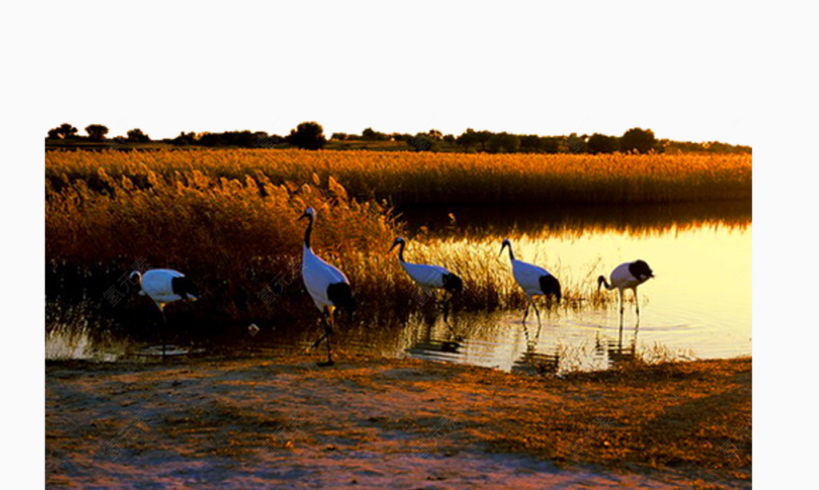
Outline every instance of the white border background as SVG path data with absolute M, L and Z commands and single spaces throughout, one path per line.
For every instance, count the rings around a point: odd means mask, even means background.
M 81 129 L 90 121 L 126 127 L 149 126 L 136 118 L 87 120 L 67 111 L 82 104 L 115 114 L 124 95 L 139 93 L 137 99 L 174 112 L 174 100 L 163 87 L 185 87 L 166 74 L 217 77 L 226 89 L 244 91 L 242 68 L 230 62 L 231 48 L 246 47 L 243 19 L 258 27 L 287 30 L 286 5 L 243 2 L 220 5 L 198 2 L 111 5 L 105 2 L 52 3 L 4 4 L 0 13 L 2 79 L 2 161 L 3 263 L 0 286 L 3 309 L 3 442 L 4 483 L 32 485 L 44 484 L 44 221 L 43 138 L 47 130 L 66 120 Z M 724 26 L 719 36 L 707 35 L 717 54 L 723 41 L 742 62 L 742 78 L 732 81 L 745 104 L 735 125 L 752 138 L 708 137 L 754 146 L 754 328 L 754 485 L 760 489 L 814 482 L 816 424 L 815 385 L 817 346 L 817 238 L 817 114 L 817 18 L 807 2 L 780 2 L 751 6 L 746 2 L 620 2 L 604 21 L 592 23 L 593 31 L 616 32 L 611 25 L 635 25 L 662 21 L 673 33 L 688 33 L 692 49 L 703 55 L 696 30 L 689 31 L 674 22 L 692 22 L 691 10 L 710 17 L 709 25 Z M 476 8 L 487 9 L 506 25 L 551 28 L 560 23 L 577 28 L 588 25 L 580 19 L 560 18 L 561 4 L 487 3 L 427 3 L 347 5 L 341 10 L 322 2 L 311 4 L 311 12 L 328 8 L 334 15 L 320 16 L 307 47 L 331 56 L 339 52 L 350 64 L 332 63 L 333 70 L 318 71 L 312 66 L 295 67 L 353 92 L 356 56 L 330 36 L 347 24 L 357 28 L 362 47 L 373 45 L 360 31 L 364 25 L 378 26 L 386 18 L 395 22 L 371 31 L 389 36 L 393 25 L 400 46 L 412 46 L 430 24 L 442 34 L 420 48 L 450 50 L 459 47 L 457 21 Z M 202 36 L 216 30 L 227 45 L 219 48 L 225 56 L 205 70 L 192 65 L 181 71 L 164 62 L 150 69 L 157 54 L 151 40 L 159 38 L 165 48 L 188 52 L 200 64 L 197 46 L 215 46 Z M 231 106 L 230 97 L 213 96 L 213 102 L 200 109 L 188 101 L 180 109 L 194 111 L 194 120 L 214 115 L 231 127 L 182 127 L 178 130 L 236 129 L 247 106 Z M 238 59 L 243 63 L 259 62 L 249 75 L 271 79 L 286 76 L 269 54 L 288 47 L 256 45 Z M 469 114 L 499 120 L 494 130 L 516 130 L 510 122 L 525 115 L 521 97 L 514 95 L 512 104 L 492 100 L 486 110 Z M 686 92 L 698 76 L 707 79 L 720 71 L 716 63 L 680 67 L 685 77 L 649 80 Z M 410 74 L 411 82 L 425 87 L 426 78 L 448 73 L 441 65 L 438 73 L 386 62 L 382 83 Z M 612 64 L 596 83 L 604 85 L 629 72 Z M 368 125 L 383 131 L 402 130 L 372 122 L 356 128 L 325 127 L 326 131 L 359 131 Z M 360 116 L 354 105 L 345 105 L 337 123 Z M 525 13 L 534 6 L 550 16 L 535 24 Z M 271 121 L 291 128 L 303 119 L 323 119 L 306 111 L 299 120 Z M 610 2 L 587 2 L 571 12 L 604 8 Z M 649 120 L 645 124 L 660 136 L 684 140 L 684 135 L 664 134 Z M 583 132 L 569 121 L 554 133 Z M 379 92 L 386 107 L 395 104 L 395 93 Z M 118 49 L 145 45 L 146 49 L 130 54 Z M 441 125 L 416 122 L 418 132 Z M 609 38 L 594 38 L 595 46 L 610 46 Z M 674 45 L 678 56 L 685 53 L 686 40 Z M 708 117 L 718 120 L 724 117 L 718 105 Z M 173 35 L 157 34 L 157 26 L 172 30 Z M 96 90 L 95 80 L 115 89 Z M 706 91 L 709 84 L 693 83 L 693 88 Z M 94 63 L 83 52 L 99 52 Z M 486 68 L 503 71 L 502 62 Z M 616 134 L 612 128 L 591 129 Z M 440 128 L 457 133 L 464 128 Z M 94 99 L 102 93 L 103 104 Z

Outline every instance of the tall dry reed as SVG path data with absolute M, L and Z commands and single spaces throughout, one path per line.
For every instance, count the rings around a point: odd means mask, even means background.
M 201 302 L 175 305 L 171 313 L 184 317 L 187 328 L 207 329 L 233 322 L 265 321 L 300 328 L 299 323 L 316 321 L 317 314 L 300 282 L 300 257 L 304 223 L 295 221 L 308 204 L 318 210 L 313 248 L 348 274 L 359 304 L 359 321 L 377 323 L 407 318 L 418 310 L 432 311 L 438 306 L 411 282 L 388 249 L 394 237 L 406 231 L 393 215 L 386 199 L 405 204 L 452 202 L 494 203 L 565 200 L 603 202 L 663 201 L 742 197 L 750 194 L 750 157 L 703 155 L 606 155 L 480 155 L 301 151 L 293 150 L 201 150 L 142 152 L 49 152 L 46 156 L 46 223 L 47 296 L 50 304 L 83 304 L 125 329 L 145 325 L 150 303 L 136 295 L 126 276 L 132 268 L 169 267 L 183 271 L 203 289 Z M 454 300 L 454 311 L 521 308 L 526 300 L 497 256 L 496 246 L 480 242 L 443 243 L 441 238 L 419 236 L 412 242 L 407 254 L 411 261 L 443 264 L 463 277 L 466 292 Z M 607 297 L 594 293 L 594 280 L 566 277 L 554 270 L 561 280 L 569 307 L 605 303 Z M 57 314 L 49 316 L 49 323 L 60 324 Z
M 275 184 L 291 184 L 309 181 L 314 173 L 325 182 L 331 175 L 345 187 L 352 197 L 386 199 L 398 206 L 454 204 L 634 203 L 691 202 L 711 200 L 750 199 L 752 170 L 751 155 L 706 154 L 646 155 L 617 154 L 601 155 L 481 154 L 338 151 L 266 150 L 166 150 L 147 152 L 49 152 L 46 156 L 46 178 L 54 185 L 61 185 L 62 177 L 84 179 L 93 187 L 105 185 L 97 177 L 97 169 L 102 168 L 113 177 L 128 176 L 138 186 L 149 185 L 147 177 L 149 171 L 165 176 L 197 170 L 207 177 L 237 179 L 265 177 Z

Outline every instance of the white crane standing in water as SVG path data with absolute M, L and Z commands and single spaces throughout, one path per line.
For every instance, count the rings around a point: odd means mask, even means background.
M 503 253 L 504 248 L 508 247 L 509 257 L 512 264 L 513 274 L 515 280 L 527 295 L 531 304 L 537 316 L 538 322 L 540 325 L 540 319 L 539 312 L 534 302 L 534 296 L 545 296 L 550 303 L 552 297 L 559 303 L 561 297 L 561 293 L 559 281 L 547 271 L 541 267 L 515 259 L 513 252 L 511 243 L 508 239 L 504 239 L 502 245 L 499 256 Z M 529 306 L 528 303 L 524 311 L 523 322 L 525 323 L 528 314 Z
M 163 331 L 167 327 L 167 322 L 164 312 L 165 304 L 181 300 L 189 300 L 196 301 L 199 293 L 195 285 L 182 273 L 171 269 L 151 269 L 142 274 L 136 270 L 132 272 L 129 277 L 132 281 L 135 277 L 140 285 L 139 295 L 147 295 L 156 305 L 160 312 L 163 323 Z M 162 357 L 164 361 L 166 349 L 164 331 L 162 341 Z
M 649 279 L 654 277 L 653 272 L 647 263 L 642 260 L 638 260 L 631 262 L 626 262 L 617 266 L 610 274 L 611 285 L 602 274 L 598 278 L 598 292 L 602 285 L 608 290 L 618 289 L 620 300 L 620 318 L 622 323 L 624 308 L 624 289 L 632 289 L 637 315 L 639 319 L 639 304 L 637 294 L 637 287 Z
M 313 301 L 322 314 L 326 332 L 313 344 L 313 348 L 317 347 L 321 341 L 326 339 L 327 349 L 327 361 L 318 364 L 322 366 L 330 366 L 334 364 L 332 359 L 331 352 L 330 338 L 332 334 L 332 316 L 335 308 L 343 308 L 350 316 L 355 308 L 355 304 L 350 285 L 346 276 L 339 270 L 318 257 L 311 249 L 310 240 L 316 213 L 312 207 L 308 207 L 298 220 L 307 218 L 309 222 L 305 231 L 303 247 L 302 277 L 306 288 Z
M 463 283 L 460 277 L 441 266 L 434 265 L 410 263 L 405 261 L 403 254 L 406 243 L 402 237 L 397 237 L 393 243 L 388 253 L 392 251 L 395 247 L 399 247 L 398 257 L 400 264 L 413 281 L 421 287 L 426 293 L 440 288 L 444 290 L 445 297 L 443 306 L 444 310 L 444 321 L 446 322 L 448 318 L 448 305 L 454 295 L 461 292 L 463 288 Z

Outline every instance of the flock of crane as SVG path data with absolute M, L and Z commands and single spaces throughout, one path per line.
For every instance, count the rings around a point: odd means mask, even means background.
M 302 278 L 307 291 L 322 315 L 325 331 L 313 345 L 314 349 L 324 340 L 327 347 L 327 360 L 318 364 L 323 367 L 333 365 L 330 338 L 333 332 L 333 312 L 337 309 L 345 310 L 350 316 L 355 308 L 355 302 L 348 278 L 337 268 L 323 260 L 313 252 L 310 241 L 317 212 L 309 206 L 298 219 L 308 219 L 303 242 Z M 152 269 L 142 273 L 135 271 L 131 273 L 131 278 L 136 278 L 140 285 L 139 295 L 148 295 L 157 306 L 165 323 L 164 309 L 166 304 L 179 300 L 196 300 L 199 293 L 196 287 L 183 273 L 170 269 Z M 503 239 L 500 254 L 507 248 L 515 281 L 525 292 L 529 300 L 524 311 L 523 322 L 525 323 L 531 305 L 540 324 L 539 311 L 534 302 L 534 296 L 545 296 L 549 302 L 561 300 L 560 282 L 544 268 L 515 259 L 510 240 Z M 448 304 L 453 296 L 463 290 L 463 283 L 459 276 L 438 265 L 416 264 L 405 261 L 403 254 L 407 242 L 401 237 L 397 237 L 389 251 L 399 246 L 398 256 L 400 264 L 413 281 L 426 291 L 444 290 L 444 320 L 447 320 Z M 624 291 L 629 288 L 633 291 L 637 314 L 639 315 L 639 304 L 637 300 L 637 286 L 653 277 L 653 272 L 645 261 L 637 260 L 620 264 L 610 274 L 610 284 L 603 275 L 598 277 L 598 289 L 604 287 L 608 290 L 618 289 L 620 296 L 620 314 L 622 320 Z M 165 346 L 163 341 L 163 359 L 165 354 Z

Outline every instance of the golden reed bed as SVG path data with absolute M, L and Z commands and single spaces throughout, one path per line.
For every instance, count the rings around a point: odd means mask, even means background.
M 300 285 L 299 270 L 303 225 L 294 221 L 307 205 L 315 207 L 319 214 L 313 246 L 350 277 L 364 319 L 406 318 L 410 311 L 433 307 L 400 270 L 394 257 L 384 254 L 395 236 L 405 232 L 389 206 L 422 204 L 629 203 L 749 199 L 751 191 L 751 155 L 504 155 L 389 152 L 272 150 L 165 150 L 148 152 L 86 151 L 46 152 L 46 231 L 47 295 L 50 305 L 86 302 L 99 313 L 128 321 L 141 302 L 130 298 L 122 275 L 136 267 L 172 267 L 183 271 L 198 283 L 207 301 L 179 308 L 186 314 L 214 322 L 234 322 L 272 318 L 283 323 L 316 317 Z M 472 250 L 416 246 L 414 259 L 452 264 L 463 277 L 466 292 L 453 304 L 455 310 L 521 307 L 524 297 L 498 269 L 490 248 Z M 607 300 L 577 278 L 561 277 L 566 296 L 586 299 L 593 303 Z M 50 323 L 65 323 L 66 319 L 47 315 Z
M 115 179 L 124 175 L 143 183 L 149 170 L 168 180 L 176 179 L 177 172 L 183 175 L 197 170 L 210 177 L 242 180 L 247 176 L 254 178 L 262 174 L 275 184 L 310 182 L 314 173 L 325 183 L 331 175 L 344 186 L 351 197 L 388 199 L 396 205 L 459 203 L 499 204 L 561 202 L 570 203 L 616 203 L 683 202 L 723 199 L 751 199 L 751 154 L 657 154 L 641 155 L 611 154 L 607 155 L 535 154 L 473 154 L 410 152 L 255 150 L 173 150 L 146 152 L 49 152 L 46 156 L 47 181 L 58 181 L 63 175 L 95 182 L 98 169 L 102 168 Z

